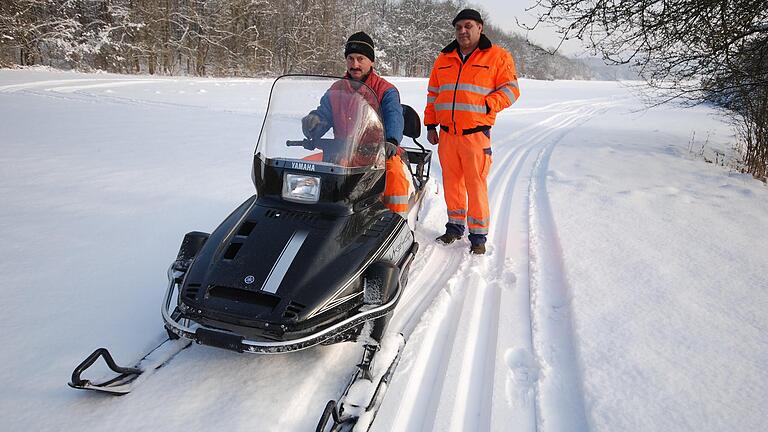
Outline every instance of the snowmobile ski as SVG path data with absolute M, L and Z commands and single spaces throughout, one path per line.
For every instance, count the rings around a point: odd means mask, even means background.
M 369 431 L 382 403 L 390 381 L 399 363 L 406 340 L 402 334 L 397 334 L 382 342 L 382 350 L 374 356 L 370 356 L 367 347 L 360 364 L 338 400 L 331 400 L 327 403 L 315 432 Z M 385 368 L 376 367 L 380 361 L 384 361 Z M 374 358 L 377 364 L 370 365 Z
M 145 355 L 131 367 L 120 367 L 114 360 L 112 356 L 106 348 L 100 348 L 96 350 L 79 365 L 74 370 L 69 386 L 78 389 L 91 390 L 116 395 L 124 395 L 130 392 L 158 369 L 166 364 L 180 352 L 191 344 L 190 340 L 177 339 L 173 340 L 168 338 Z M 80 376 L 95 363 L 99 358 L 103 358 L 107 366 L 117 375 L 94 381 L 84 379 Z

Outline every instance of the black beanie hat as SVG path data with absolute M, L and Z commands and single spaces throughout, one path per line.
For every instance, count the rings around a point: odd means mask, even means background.
M 370 59 L 372 62 L 375 61 L 374 48 L 374 43 L 371 37 L 364 32 L 357 32 L 349 37 L 346 43 L 344 54 L 345 57 L 352 53 L 357 53 L 362 54 Z
M 475 21 L 481 24 L 483 24 L 482 18 L 479 12 L 473 9 L 464 9 L 457 14 L 457 16 L 453 20 L 451 24 L 455 26 L 456 22 L 466 19 L 470 19 Z

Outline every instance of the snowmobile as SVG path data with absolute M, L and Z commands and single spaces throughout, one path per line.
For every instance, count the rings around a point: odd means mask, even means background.
M 414 240 L 413 227 L 430 173 L 431 152 L 417 142 L 421 127 L 418 113 L 404 104 L 404 132 L 419 148 L 405 148 L 414 186 L 408 220 L 388 210 L 382 203 L 385 171 L 384 130 L 375 93 L 361 82 L 329 77 L 288 75 L 277 78 L 271 88 L 268 105 L 253 160 L 252 180 L 257 192 L 238 207 L 211 233 L 191 232 L 184 236 L 178 255 L 168 270 L 169 282 L 160 312 L 170 339 L 129 368 L 118 366 L 106 348 L 97 349 L 74 370 L 69 386 L 122 395 L 192 342 L 239 352 L 273 354 L 346 341 L 362 341 L 365 348 L 356 376 L 370 378 L 370 368 L 388 321 L 403 292 L 418 245 Z M 333 103 L 335 124 L 322 137 L 302 138 L 301 121 L 325 97 Z M 82 378 L 82 374 L 101 357 L 116 375 L 96 383 Z M 324 417 L 339 414 L 329 408 Z

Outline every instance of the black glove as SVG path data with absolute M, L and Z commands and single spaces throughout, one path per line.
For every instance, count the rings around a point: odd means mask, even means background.
M 316 138 L 315 134 L 316 135 L 319 131 L 321 126 L 324 122 L 315 112 L 310 112 L 308 115 L 302 118 L 302 131 L 305 137 L 310 138 Z
M 385 154 L 387 159 L 391 159 L 398 151 L 398 145 L 392 141 L 395 141 L 393 140 L 391 141 L 386 141 L 385 144 Z

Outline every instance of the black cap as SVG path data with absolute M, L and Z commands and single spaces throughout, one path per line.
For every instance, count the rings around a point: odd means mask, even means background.
M 452 20 L 452 25 L 456 26 L 455 25 L 458 21 L 466 19 L 470 19 L 475 21 L 483 25 L 483 20 L 479 12 L 473 9 L 464 9 L 458 13 L 456 17 Z
M 375 61 L 374 48 L 374 43 L 371 37 L 364 32 L 357 32 L 349 37 L 346 43 L 344 54 L 345 57 L 352 53 L 357 53 L 362 54 L 370 59 L 372 62 Z

